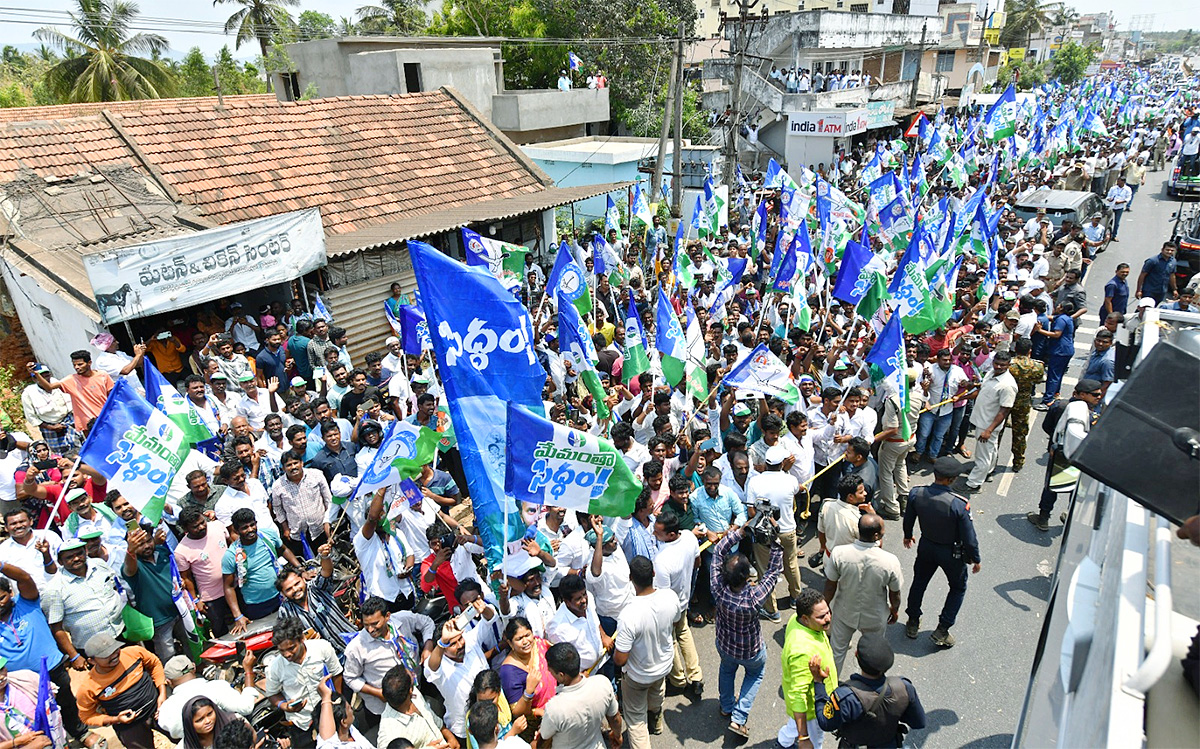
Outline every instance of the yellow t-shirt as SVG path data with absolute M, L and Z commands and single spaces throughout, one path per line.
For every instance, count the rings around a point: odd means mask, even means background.
M 839 686 L 831 647 L 826 633 L 813 630 L 803 625 L 797 616 L 793 615 L 787 624 L 782 652 L 782 688 L 788 715 L 793 717 L 802 713 L 815 714 L 813 679 L 808 664 L 813 655 L 819 655 L 823 666 L 828 668 L 829 674 L 824 682 L 830 694 Z

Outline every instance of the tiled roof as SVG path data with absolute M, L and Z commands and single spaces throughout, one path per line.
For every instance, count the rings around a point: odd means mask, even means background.
M 12 181 L 21 169 L 30 169 L 43 178 L 68 177 L 83 172 L 92 172 L 102 167 L 137 166 L 136 155 L 102 116 L 91 116 L 86 118 L 0 124 L 0 185 Z
M 97 115 L 104 110 L 115 112 L 143 111 L 186 106 L 217 107 L 219 100 L 217 96 L 179 98 L 131 100 L 127 101 L 71 104 L 28 107 L 0 108 L 0 123 L 15 122 L 49 121 Z M 237 102 L 265 103 L 276 99 L 274 94 L 229 95 L 223 98 L 227 106 Z
M 327 232 L 342 233 L 412 215 L 472 202 L 541 191 L 547 186 L 535 169 L 512 145 L 497 139 L 459 100 L 443 90 L 402 96 L 351 96 L 296 102 L 230 103 L 222 110 L 189 106 L 171 110 L 120 113 L 115 118 L 146 159 L 183 198 L 214 223 L 224 224 L 319 205 Z

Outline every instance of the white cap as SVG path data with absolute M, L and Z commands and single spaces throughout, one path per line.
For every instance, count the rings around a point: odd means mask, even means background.
M 389 346 L 393 344 L 393 343 L 398 344 L 400 343 L 400 339 L 395 336 L 391 336 L 385 339 L 385 346 Z
M 783 446 L 777 444 L 767 449 L 765 456 L 765 462 L 769 465 L 781 465 L 786 459 L 789 453 Z

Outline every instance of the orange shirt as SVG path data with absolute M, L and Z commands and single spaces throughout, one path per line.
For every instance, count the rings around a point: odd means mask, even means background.
M 160 372 L 179 372 L 183 370 L 183 363 L 180 354 L 187 352 L 187 348 L 180 342 L 174 338 L 161 341 L 156 338 L 147 343 L 147 352 L 152 358 L 154 363 Z
M 99 415 L 108 396 L 114 385 L 113 380 L 104 372 L 93 370 L 89 378 L 74 374 L 60 381 L 63 390 L 71 396 L 76 429 L 84 430 L 90 420 Z
M 144 674 L 148 672 L 156 690 L 166 685 L 163 664 L 154 654 L 140 646 L 125 646 L 120 651 L 118 663 L 114 669 L 105 674 L 100 674 L 94 668 L 88 671 L 77 691 L 76 699 L 80 717 L 83 722 L 90 725 L 92 720 L 101 715 L 114 713 L 101 711 L 101 695 L 112 689 L 108 694 L 110 698 L 134 688 L 141 680 Z

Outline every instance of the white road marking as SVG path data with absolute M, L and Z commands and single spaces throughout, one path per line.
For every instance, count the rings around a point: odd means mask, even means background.
M 1001 478 L 996 492 L 998 496 L 1003 497 L 1007 496 L 1011 486 L 1015 473 L 1010 471 L 1006 471 Z
M 1078 327 L 1076 330 L 1076 334 L 1093 335 L 1098 332 L 1098 328 L 1082 327 Z

